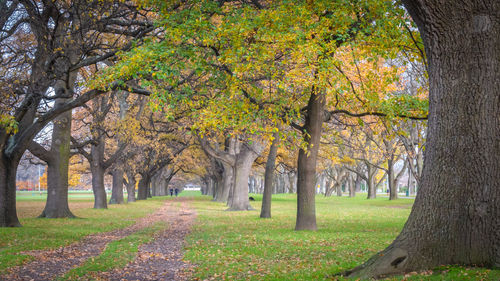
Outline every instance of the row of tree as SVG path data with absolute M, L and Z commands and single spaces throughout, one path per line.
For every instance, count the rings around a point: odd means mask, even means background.
M 15 175 L 20 159 L 27 149 L 48 164 L 49 195 L 43 217 L 71 216 L 67 203 L 68 162 L 73 151 L 87 160 L 91 173 L 96 208 L 107 207 L 103 178 L 107 171 L 114 175 L 112 203 L 121 203 L 123 181 L 130 188 L 140 173 L 138 199 L 146 199 L 151 181 L 156 182 L 152 193 L 162 194 L 167 180 L 180 171 L 202 175 L 212 180 L 211 189 L 215 200 L 226 202 L 230 210 L 248 210 L 249 175 L 256 160 L 267 154 L 262 217 L 269 217 L 273 178 L 278 155 L 297 159 L 297 230 L 316 229 L 315 200 L 318 161 L 326 164 L 324 170 L 338 186 L 346 170 L 363 178 L 372 197 L 377 170 L 385 170 L 394 199 L 396 177 L 395 163 L 402 160 L 419 183 L 419 194 L 408 223 L 395 241 L 384 252 L 348 274 L 363 277 L 374 277 L 447 263 L 494 265 L 499 263 L 498 230 L 499 171 L 498 124 L 497 115 L 498 61 L 486 59 L 498 55 L 499 24 L 494 12 L 499 8 L 495 1 L 474 1 L 462 6 L 446 1 L 450 9 L 437 9 L 441 4 L 430 1 L 404 1 L 424 38 L 423 45 L 415 27 L 403 8 L 392 1 L 153 1 L 126 2 L 118 1 L 37 1 L 0 1 L 0 30 L 2 109 L 0 135 L 0 226 L 19 226 L 15 208 Z M 429 129 L 427 134 L 420 120 L 427 118 L 426 69 L 429 73 L 430 96 Z M 45 145 L 36 138 L 52 122 L 50 144 Z M 191 160 L 172 165 L 184 150 Z M 423 137 L 427 138 L 425 164 L 422 170 Z M 150 96 L 148 105 L 134 94 Z

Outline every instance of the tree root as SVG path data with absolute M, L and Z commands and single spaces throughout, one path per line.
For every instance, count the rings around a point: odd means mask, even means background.
M 404 249 L 392 245 L 383 251 L 375 255 L 363 264 L 351 270 L 340 273 L 339 275 L 350 278 L 371 279 L 378 279 L 396 275 L 403 274 L 407 271 L 406 267 L 408 260 L 408 252 Z

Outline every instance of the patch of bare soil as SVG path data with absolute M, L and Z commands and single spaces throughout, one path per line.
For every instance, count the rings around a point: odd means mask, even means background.
M 189 232 L 196 216 L 195 211 L 189 208 L 186 201 L 181 201 L 181 207 L 169 206 L 167 222 L 169 222 L 167 229 L 156 235 L 153 241 L 140 247 L 136 259 L 124 268 L 118 269 L 111 272 L 101 273 L 95 279 L 104 280 L 190 280 L 190 269 L 192 266 L 182 260 L 183 254 L 184 238 Z
M 63 275 L 71 269 L 80 265 L 89 258 L 99 255 L 108 243 L 121 239 L 139 230 L 152 225 L 160 221 L 167 222 L 168 229 L 158 236 L 152 243 L 142 246 L 135 262 L 147 262 L 158 263 L 162 260 L 171 260 L 168 276 L 174 271 L 173 278 L 179 275 L 180 269 L 186 267 L 181 260 L 181 253 L 183 240 L 195 216 L 194 212 L 187 208 L 187 202 L 181 202 L 181 208 L 174 206 L 175 201 L 168 201 L 160 209 L 151 215 L 140 219 L 133 225 L 126 228 L 87 236 L 80 242 L 54 250 L 32 251 L 22 253 L 34 256 L 35 260 L 24 265 L 9 269 L 7 274 L 0 276 L 0 280 L 53 280 Z M 106 273 L 98 279 L 105 280 L 132 280 L 125 277 L 120 277 L 118 273 L 125 274 L 126 270 L 110 273 Z M 141 273 L 145 275 L 154 276 L 155 272 L 160 271 L 152 265 L 148 268 L 155 271 Z M 138 280 L 161 280 L 159 279 L 148 279 L 138 278 Z M 129 271 L 134 269 L 133 262 Z M 164 280 L 174 280 L 174 279 L 160 279 Z

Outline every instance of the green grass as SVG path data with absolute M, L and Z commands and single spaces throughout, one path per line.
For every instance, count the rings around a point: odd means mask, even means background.
M 130 262 L 134 260 L 140 245 L 150 242 L 156 232 L 166 227 L 165 223 L 158 223 L 151 227 L 145 228 L 119 240 L 109 243 L 101 254 L 94 258 L 90 258 L 80 266 L 72 269 L 61 278 L 58 280 L 94 280 L 99 274 L 99 272 L 105 272 L 124 267 Z
M 76 242 L 88 235 L 95 233 L 104 232 L 126 227 L 134 223 L 137 218 L 143 217 L 153 212 L 163 204 L 165 197 L 156 198 L 123 205 L 109 205 L 107 209 L 92 209 L 93 201 L 88 199 L 70 199 L 70 207 L 74 214 L 80 218 L 73 219 L 39 219 L 35 217 L 40 214 L 45 202 L 36 200 L 28 201 L 18 200 L 18 214 L 23 227 L 17 228 L 0 228 L 0 273 L 4 271 L 6 268 L 18 265 L 31 259 L 31 256 L 23 254 L 18 254 L 24 251 L 36 250 L 53 249 Z
M 197 223 L 189 236 L 185 259 L 197 265 L 194 273 L 196 278 L 222 280 L 331 280 L 336 278 L 333 274 L 355 267 L 388 245 L 400 231 L 409 214 L 413 199 L 390 201 L 385 197 L 367 201 L 363 195 L 354 198 L 317 196 L 317 215 L 318 231 L 293 231 L 296 213 L 296 195 L 282 194 L 273 196 L 272 219 L 258 219 L 262 195 L 252 195 L 257 201 L 251 203 L 257 210 L 246 212 L 227 212 L 224 204 L 213 202 L 206 196 L 201 196 L 195 191 L 185 191 L 178 195 L 192 197 L 191 205 L 196 208 L 198 215 Z M 133 224 L 137 218 L 146 216 L 160 207 L 165 200 L 171 200 L 170 196 L 151 199 L 126 205 L 110 205 L 108 210 L 95 210 L 91 208 L 93 203 L 91 198 L 82 198 L 86 193 L 70 194 L 70 208 L 80 219 L 35 219 L 44 206 L 43 196 L 23 194 L 18 203 L 18 212 L 23 228 L 0 228 L 0 273 L 7 268 L 28 261 L 31 257 L 20 253 L 24 251 L 56 248 L 78 241 L 87 235 L 125 227 Z M 63 278 L 67 280 L 96 279 L 101 272 L 123 267 L 134 258 L 140 245 L 151 241 L 153 234 L 166 225 L 158 224 L 153 227 L 144 229 L 107 245 L 103 253 L 67 273 Z M 449 266 L 415 275 L 394 277 L 390 280 L 500 280 L 500 270 Z
M 325 198 L 319 195 L 316 200 L 318 231 L 293 231 L 296 213 L 296 195 L 281 194 L 273 196 L 272 219 L 258 219 L 262 196 L 252 195 L 257 201 L 251 203 L 257 211 L 241 212 L 226 212 L 224 204 L 211 202 L 209 197 L 192 202 L 198 213 L 198 222 L 188 239 L 187 252 L 185 258 L 198 266 L 195 270 L 195 277 L 202 279 L 231 280 L 328 280 L 335 279 L 334 274 L 355 267 L 388 245 L 400 231 L 409 214 L 413 199 L 403 199 L 390 201 L 385 198 L 367 200 L 360 196 L 355 198 L 339 197 Z M 476 278 L 486 280 L 500 280 L 500 270 L 470 269 L 459 267 L 450 267 L 425 274 L 407 276 L 407 280 L 468 280 Z M 401 276 L 392 279 L 397 280 L 406 278 Z

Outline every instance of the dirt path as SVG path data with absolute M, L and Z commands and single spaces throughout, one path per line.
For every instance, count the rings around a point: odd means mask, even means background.
M 189 208 L 185 199 L 181 197 L 174 201 L 166 201 L 164 205 L 154 213 L 138 220 L 135 224 L 127 228 L 91 235 L 85 238 L 80 242 L 54 250 L 44 251 L 31 251 L 22 253 L 34 256 L 35 260 L 22 266 L 10 268 L 6 275 L 0 276 L 0 280 L 53 280 L 63 275 L 71 269 L 80 265 L 89 258 L 99 255 L 108 243 L 121 239 L 139 230 L 161 221 L 167 222 L 167 229 L 157 234 L 152 242 L 141 246 L 135 261 L 129 264 L 126 268 L 100 274 L 92 277 L 99 280 L 188 280 L 181 273 L 189 266 L 182 261 L 182 248 L 185 236 L 189 231 L 196 215 L 194 211 Z

